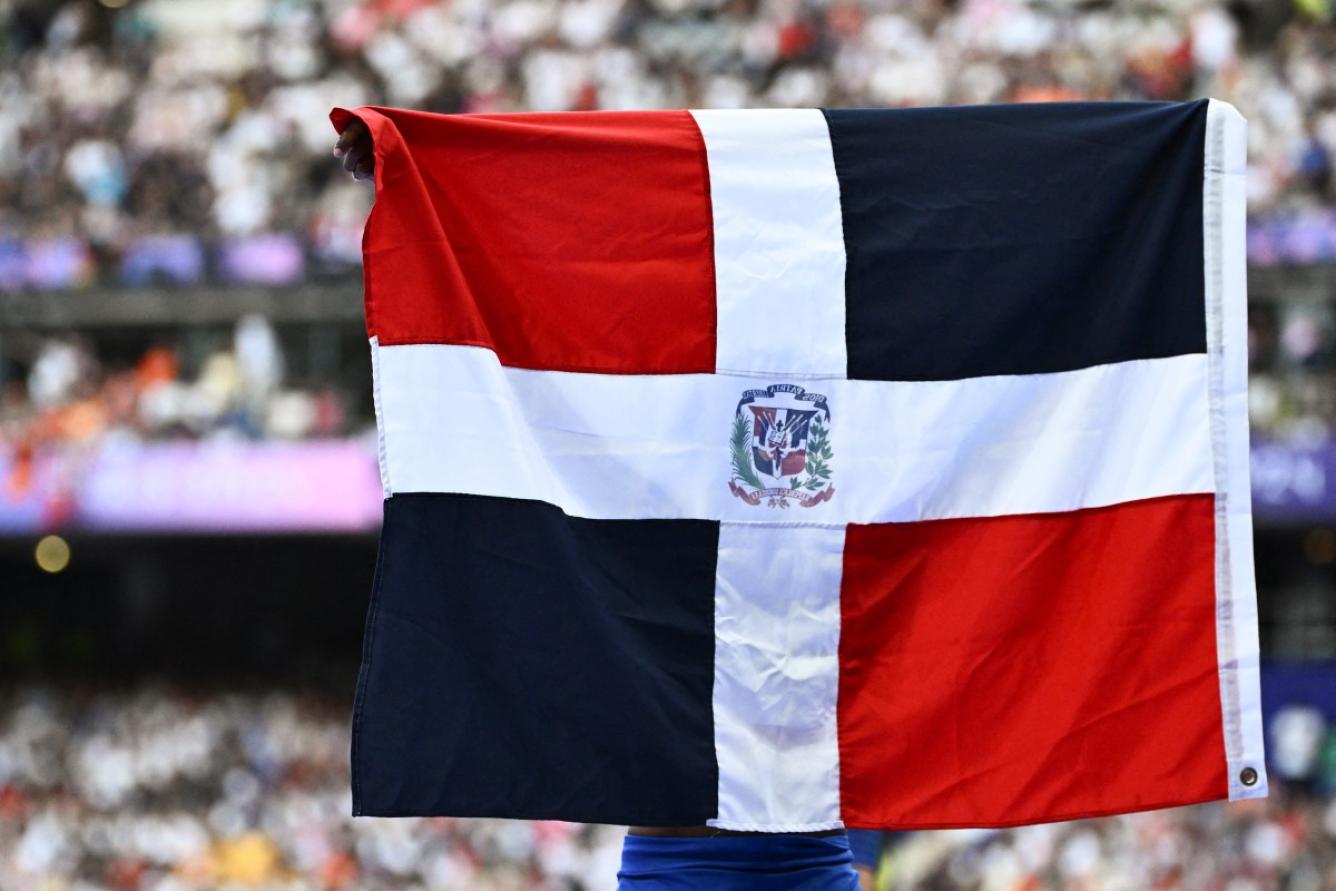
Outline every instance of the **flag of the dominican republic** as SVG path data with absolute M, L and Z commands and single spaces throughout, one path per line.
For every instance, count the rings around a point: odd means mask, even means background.
M 365 303 L 374 367 L 385 520 L 354 716 L 353 797 L 356 814 L 486 816 L 779 831 L 839 827 L 1001 826 L 1265 794 L 1247 460 L 1243 120 L 1225 103 L 1083 104 L 907 110 L 674 111 L 446 116 L 383 108 L 334 111 L 336 127 L 358 116 L 375 136 L 376 200 L 365 234 Z

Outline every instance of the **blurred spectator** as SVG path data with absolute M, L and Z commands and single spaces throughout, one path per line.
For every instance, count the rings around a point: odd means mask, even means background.
M 224 281 L 247 284 L 290 285 L 299 283 L 304 278 L 304 266 L 302 248 L 296 237 L 290 234 L 271 233 L 232 240 L 223 245 L 219 259 L 219 275 Z
M 147 236 L 128 243 L 122 258 L 120 274 L 122 283 L 131 286 L 141 286 L 158 283 L 180 286 L 196 284 L 203 280 L 205 269 L 205 254 L 198 240 L 187 234 Z
M 1300 444 L 1313 445 L 1329 441 L 1336 432 L 1336 323 L 1330 302 L 1297 301 L 1290 303 L 1268 303 L 1251 306 L 1249 318 L 1250 380 L 1249 396 L 1251 420 L 1256 431 L 1264 437 L 1289 439 Z
M 1303 782 L 1311 780 L 1318 766 L 1318 760 L 1323 740 L 1327 732 L 1326 722 L 1319 710 L 1311 707 L 1287 706 L 1276 713 L 1271 722 L 1271 736 L 1269 742 L 1270 758 L 1279 776 L 1288 781 Z
M 10 389 L 0 407 L 0 446 L 22 454 L 53 446 L 91 446 L 110 436 L 140 439 L 241 437 L 252 438 L 301 439 L 351 435 L 372 426 L 372 418 L 350 416 L 344 394 L 327 385 L 304 388 L 285 386 L 283 347 L 269 322 L 261 316 L 246 316 L 237 324 L 230 348 L 205 354 L 193 379 L 182 379 L 179 358 L 171 344 L 157 344 L 146 349 L 131 369 L 104 370 L 88 341 L 79 337 L 52 338 L 43 344 L 27 372 L 26 387 Z

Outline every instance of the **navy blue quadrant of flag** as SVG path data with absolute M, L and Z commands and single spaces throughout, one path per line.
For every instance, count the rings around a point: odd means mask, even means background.
M 508 816 L 518 809 L 539 818 L 666 825 L 701 824 L 717 810 L 712 720 L 714 575 L 719 523 L 693 520 L 619 521 L 575 519 L 542 502 L 449 494 L 401 494 L 387 501 L 362 680 L 355 716 L 354 805 L 355 814 L 432 814 L 448 799 L 459 816 Z
M 1012 825 L 1265 794 L 1248 475 L 1244 121 L 1224 102 L 1186 103 L 1092 103 L 902 110 L 795 109 L 440 115 L 381 107 L 334 111 L 336 127 L 357 115 L 375 139 L 376 197 L 364 239 L 365 298 L 385 504 L 381 551 L 364 644 L 353 730 L 353 805 L 359 815 L 482 816 L 769 831 Z
M 882 111 L 825 111 L 839 184 L 847 251 L 846 308 L 849 379 L 927 380 L 1064 371 L 1105 363 L 1206 352 L 1202 267 L 1202 153 L 1205 131 L 1204 102 L 1175 106 L 1109 103 L 1092 116 L 1084 106 L 1062 104 L 972 109 L 969 115 L 941 108 Z

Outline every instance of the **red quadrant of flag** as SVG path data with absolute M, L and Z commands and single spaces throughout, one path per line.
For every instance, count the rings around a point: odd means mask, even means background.
M 1017 824 L 1179 804 L 1226 796 L 1214 617 L 1214 497 L 1186 494 L 1066 513 L 850 526 L 845 545 L 838 731 L 841 754 L 841 800 L 847 825 L 925 827 L 922 815 L 931 814 L 931 826 L 977 825 L 985 813 L 990 823 Z M 1128 789 L 1143 790 L 1144 800 L 1129 801 Z
M 612 373 L 712 373 L 715 361 L 715 297 L 713 227 L 704 143 L 694 120 L 686 111 L 555 114 L 441 116 L 394 109 L 393 118 L 364 107 L 357 115 L 372 131 L 377 162 L 377 200 L 364 235 L 366 312 L 369 332 L 384 346 L 408 343 L 443 343 L 491 347 L 506 366 Z M 333 120 L 341 130 L 352 115 L 336 109 Z

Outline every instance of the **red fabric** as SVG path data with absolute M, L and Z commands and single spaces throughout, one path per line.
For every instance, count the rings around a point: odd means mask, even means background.
M 1184 495 L 1059 514 L 849 526 L 844 557 L 839 708 L 843 819 L 849 826 L 904 827 L 1024 824 L 1227 798 L 1214 620 L 1214 524 L 1212 495 Z
M 505 365 L 538 369 L 625 373 L 713 372 L 715 319 L 712 218 L 704 143 L 688 112 L 605 112 L 504 115 L 442 115 L 365 106 L 354 111 L 335 109 L 330 118 L 339 131 L 356 115 L 373 133 L 376 162 L 376 203 L 364 233 L 365 291 L 368 331 L 383 344 L 430 343 L 474 344 L 493 348 Z

